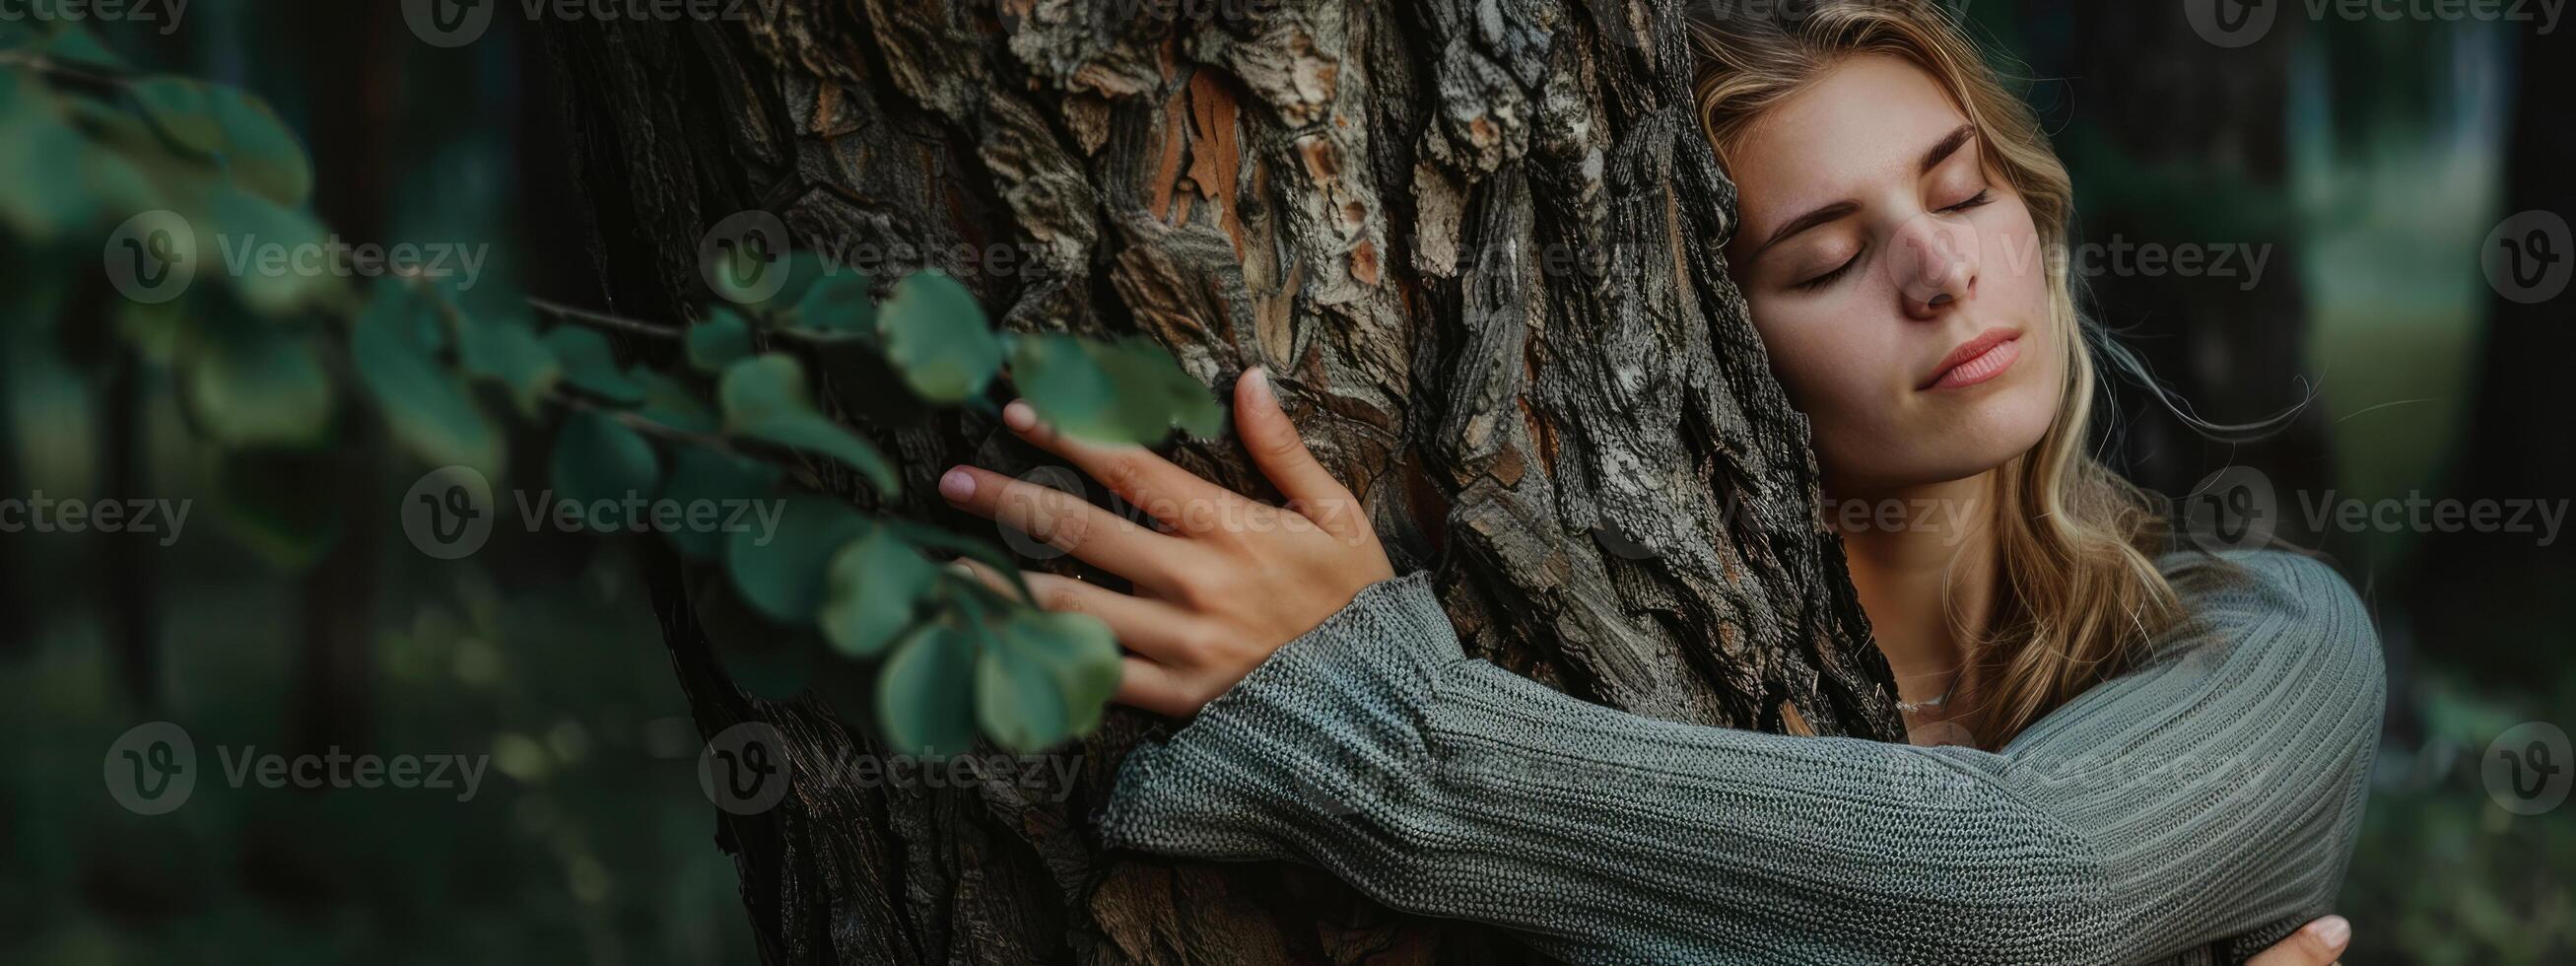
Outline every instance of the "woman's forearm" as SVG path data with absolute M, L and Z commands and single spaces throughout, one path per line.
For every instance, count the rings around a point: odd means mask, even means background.
M 1140 750 L 1126 765 L 1101 823 L 1110 844 L 1211 858 L 1291 858 L 1318 863 L 1400 909 L 1508 925 L 1576 961 L 1813 961 L 2128 962 L 2325 910 L 2359 817 L 2359 783 L 2375 745 L 2382 687 L 2375 643 L 2341 579 L 2310 564 L 2263 560 L 2264 591 L 2209 599 L 2208 641 L 2170 641 L 2151 666 L 2093 689 L 1999 753 L 1773 735 L 1654 721 L 1571 698 L 1464 655 L 1420 573 L 1374 585 L 1325 626 L 1284 648 L 1163 746 Z

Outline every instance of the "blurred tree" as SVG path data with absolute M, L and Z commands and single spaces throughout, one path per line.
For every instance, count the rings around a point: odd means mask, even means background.
M 1365 499 L 1401 568 L 1441 561 L 1440 589 L 1472 653 L 1602 703 L 1676 721 L 1899 739 L 1892 692 L 1830 533 L 1819 526 L 1805 420 L 1788 406 L 1718 256 L 1735 201 L 1688 107 L 1690 61 L 1673 0 L 1625 4 L 1535 0 L 1248 0 L 1238 3 L 943 3 L 787 1 L 738 22 L 562 21 L 547 36 L 585 216 L 564 221 L 598 273 L 598 302 L 627 315 L 679 317 L 693 300 L 710 228 L 747 209 L 776 213 L 800 241 L 884 278 L 931 266 L 964 278 L 1009 330 L 1147 333 L 1213 386 L 1263 363 L 1318 454 Z M 768 963 L 1470 961 L 1527 955 L 1489 929 L 1395 918 L 1322 873 L 1105 857 L 1086 833 L 1121 756 L 1158 723 L 1121 708 L 1081 746 L 1082 779 L 1062 803 L 1010 788 L 801 786 L 771 811 L 720 820 Z M 809 771 L 840 749 L 885 750 L 812 699 L 753 701 L 728 681 L 668 560 L 655 591 L 683 688 L 706 735 L 755 718 L 775 725 Z M 976 417 L 937 413 L 893 435 L 914 495 L 954 460 L 1022 471 L 1034 457 Z M 1239 452 L 1217 440 L 1191 439 L 1173 458 L 1243 493 L 1268 494 Z M 897 412 L 863 359 L 821 371 L 829 395 L 849 411 Z M 904 507 L 958 527 L 982 525 L 917 494 Z

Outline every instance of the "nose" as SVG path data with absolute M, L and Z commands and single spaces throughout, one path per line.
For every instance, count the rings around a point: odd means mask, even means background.
M 1908 317 L 1921 321 L 1935 320 L 1960 307 L 1973 295 L 1981 271 L 1976 229 L 1928 215 L 1911 220 L 1893 239 L 1894 262 L 1903 308 Z

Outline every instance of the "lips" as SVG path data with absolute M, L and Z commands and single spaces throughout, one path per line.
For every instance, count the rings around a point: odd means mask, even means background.
M 1965 387 L 1992 379 L 2007 370 L 2018 357 L 2020 331 L 1996 326 L 1957 346 L 1935 366 L 1931 375 L 1918 386 L 1918 390 Z

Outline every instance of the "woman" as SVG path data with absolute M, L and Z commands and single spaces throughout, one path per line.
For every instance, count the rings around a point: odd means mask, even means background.
M 1942 14 L 1926 3 L 1862 0 L 1799 5 L 1796 17 L 1713 19 L 1697 25 L 1702 120 L 1744 200 L 1726 258 L 1785 388 L 1811 420 L 1828 498 L 1973 510 L 1841 533 L 1864 610 L 1891 665 L 1916 745 L 1775 735 L 1656 721 L 1581 702 L 1464 654 L 1422 572 L 1397 577 L 1353 497 L 1308 454 L 1257 369 L 1235 388 L 1240 433 L 1289 506 L 1270 508 L 1213 486 L 1138 447 L 1087 446 L 1041 430 L 1024 402 L 1005 409 L 1010 428 L 1092 474 L 1164 525 L 1150 530 L 1059 493 L 965 466 L 942 477 L 953 503 L 1039 535 L 1134 583 L 1136 595 L 1033 573 L 1040 604 L 1101 617 L 1130 651 L 1118 700 L 1195 721 L 1128 759 L 1100 821 L 1109 844 L 1212 859 L 1292 858 L 1323 865 L 1394 907 L 1509 926 L 1554 955 L 1581 962 L 2137 962 L 2207 949 L 2234 960 L 2290 936 L 2266 961 L 2321 962 L 2340 950 L 2349 929 L 2332 917 L 2292 934 L 2334 898 L 2357 827 L 2385 693 L 2376 640 L 2355 594 L 2326 567 L 2299 555 L 2163 553 L 2168 534 L 2144 497 L 2081 452 L 2095 376 L 2059 250 L 2070 214 L 2068 179 L 2034 124 Z

